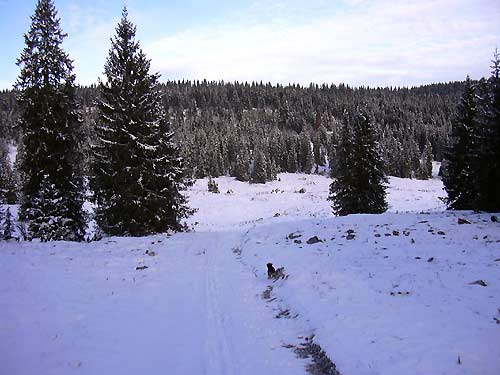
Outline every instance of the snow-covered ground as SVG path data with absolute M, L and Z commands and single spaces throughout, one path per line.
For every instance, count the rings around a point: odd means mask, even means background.
M 382 215 L 357 215 L 333 218 L 327 198 L 330 180 L 322 176 L 281 174 L 280 180 L 263 185 L 251 185 L 228 178 L 216 178 L 221 194 L 207 193 L 207 180 L 199 180 L 190 190 L 191 205 L 200 209 L 188 222 L 193 232 L 137 238 L 108 238 L 92 243 L 22 243 L 0 242 L 0 374 L 304 374 L 310 359 L 298 358 L 293 349 L 313 336 L 343 375 L 458 374 L 499 375 L 500 366 L 500 224 L 492 222 L 487 214 L 443 211 L 441 182 L 437 179 L 420 181 L 391 178 L 388 193 L 390 211 Z M 266 276 L 266 262 L 285 267 L 286 279 L 272 282 Z M 307 245 L 306 241 L 316 235 L 322 242 Z M 465 218 L 472 224 L 458 224 L 458 218 Z M 487 286 L 471 283 L 482 279 Z

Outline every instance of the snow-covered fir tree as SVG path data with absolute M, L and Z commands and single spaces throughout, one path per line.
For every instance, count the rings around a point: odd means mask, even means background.
M 0 140 L 0 203 L 4 200 L 4 203 L 12 204 L 16 204 L 16 190 L 14 174 L 9 160 L 8 150 L 8 146 L 5 140 Z
M 367 114 L 362 112 L 348 117 L 342 132 L 340 144 L 337 151 L 338 163 L 337 170 L 338 176 L 330 185 L 329 199 L 332 203 L 333 213 L 341 216 L 356 213 L 381 213 L 387 210 L 386 194 L 385 190 L 387 181 L 383 167 L 383 162 L 378 149 L 378 144 L 375 139 L 375 132 L 374 127 Z
M 104 69 L 105 80 L 99 84 L 100 97 L 98 101 L 99 115 L 96 126 L 97 142 L 92 146 L 93 162 L 91 185 L 97 205 L 96 212 L 96 221 L 104 233 L 111 235 L 122 235 L 139 236 L 171 230 L 183 230 L 182 220 L 193 211 L 187 207 L 187 198 L 181 193 L 187 182 L 179 152 L 172 139 L 173 135 L 162 101 L 162 97 L 158 84 L 159 74 L 149 74 L 150 62 L 140 48 L 139 43 L 135 40 L 136 28 L 128 18 L 125 7 L 116 30 Z
M 495 212 L 500 211 L 500 101 L 500 54 L 496 50 L 492 64 L 492 71 L 491 75 L 487 81 L 483 81 L 480 85 L 479 106 L 479 129 L 476 139 L 478 180 L 479 190 L 479 200 L 478 209 Z
M 14 223 L 14 219 L 12 214 L 11 213 L 10 208 L 7 208 L 5 212 L 5 218 L 3 219 L 2 238 L 7 241 L 13 239 L 15 230 Z
M 418 178 L 424 180 L 431 178 L 432 178 L 432 165 L 433 159 L 432 146 L 429 140 L 428 139 L 424 147 L 420 160 L 420 167 L 418 175 L 419 174 Z
M 234 166 L 233 176 L 239 181 L 245 182 L 250 180 L 250 155 L 246 144 L 242 144 L 236 157 L 235 168 Z
M 300 149 L 300 165 L 302 173 L 310 174 L 313 166 L 313 156 L 311 146 L 311 141 L 309 136 L 306 132 L 302 132 L 299 137 Z
M 476 166 L 476 149 L 475 144 L 478 125 L 478 111 L 476 94 L 476 90 L 471 80 L 467 76 L 464 92 L 460 101 L 457 107 L 456 115 L 452 123 L 451 144 L 445 153 L 445 160 L 443 163 L 443 174 L 442 179 L 448 195 L 446 201 L 449 208 L 461 210 L 476 208 L 478 203 L 477 175 Z
M 29 238 L 39 238 L 44 241 L 53 240 L 83 240 L 85 225 L 85 216 L 82 208 L 84 197 L 84 187 L 81 164 L 82 157 L 79 149 L 81 122 L 76 97 L 72 62 L 61 46 L 66 35 L 61 29 L 57 12 L 51 0 L 38 0 L 30 29 L 24 36 L 26 45 L 17 62 L 21 71 L 15 87 L 20 91 L 18 102 L 21 111 L 20 122 L 24 154 L 19 166 L 22 177 L 20 218 L 28 224 Z
M 252 173 L 251 178 L 253 183 L 265 183 L 267 179 L 268 175 L 268 162 L 262 149 L 259 147 L 254 150 L 254 160 Z

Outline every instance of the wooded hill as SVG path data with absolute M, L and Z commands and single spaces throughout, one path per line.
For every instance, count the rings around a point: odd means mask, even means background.
M 346 115 L 362 108 L 374 123 L 386 168 L 387 174 L 402 177 L 428 178 L 422 166 L 432 150 L 434 160 L 441 160 L 451 129 L 451 119 L 464 87 L 464 82 L 441 83 L 411 88 L 353 88 L 343 84 L 337 85 L 284 86 L 259 83 L 235 83 L 196 81 L 170 81 L 161 85 L 164 105 L 168 111 L 175 136 L 186 165 L 195 177 L 230 175 L 242 180 L 253 180 L 257 182 L 273 179 L 278 172 L 319 172 L 328 161 L 335 176 L 336 153 L 341 127 Z M 19 132 L 16 126 L 19 115 L 14 91 L 6 90 L 0 92 L 0 132 L 4 141 L 19 142 Z M 88 140 L 92 141 L 96 116 L 96 86 L 78 88 L 77 95 L 80 101 Z

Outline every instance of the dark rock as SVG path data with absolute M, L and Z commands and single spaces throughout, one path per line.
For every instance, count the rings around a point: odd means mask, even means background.
M 459 225 L 464 224 L 470 224 L 472 223 L 467 220 L 462 218 L 458 218 L 458 223 Z
M 355 239 L 355 235 L 351 233 L 349 234 L 348 234 L 346 238 L 347 240 L 351 240 Z
M 468 284 L 471 285 L 479 285 L 485 287 L 487 286 L 487 283 L 483 280 L 477 280 Z
M 378 233 L 377 233 L 373 236 L 377 237 L 381 237 L 382 236 Z
M 348 229 L 346 232 L 346 233 L 351 234 L 355 233 L 356 232 L 352 229 Z
M 416 256 L 416 257 L 414 258 L 418 260 L 422 258 L 420 256 Z
M 428 262 L 433 262 L 434 261 L 434 257 L 430 257 L 427 261 Z
M 302 235 L 296 232 L 292 233 L 291 233 L 286 237 L 289 239 L 295 239 L 301 237 Z
M 386 233 L 383 235 L 387 236 L 385 237 L 392 236 L 391 233 Z
M 307 243 L 308 244 L 313 244 L 321 242 L 324 242 L 316 236 L 314 236 L 310 238 L 306 241 Z
M 136 270 L 143 270 L 148 268 L 148 266 L 138 266 L 137 265 Z
M 280 213 L 276 213 L 275 212 L 274 217 L 279 217 L 282 215 Z
M 303 243 L 302 242 L 301 240 L 296 239 L 295 238 L 294 243 L 299 244 Z
M 393 230 L 392 234 L 395 236 L 399 236 L 400 232 L 396 230 Z
M 491 221 L 494 222 L 498 222 L 498 217 L 494 215 L 491 216 Z
M 444 231 L 438 231 L 437 234 L 439 235 L 443 235 L 444 237 L 445 233 Z

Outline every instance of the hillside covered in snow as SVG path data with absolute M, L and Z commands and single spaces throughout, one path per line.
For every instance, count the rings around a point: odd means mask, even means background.
M 317 175 L 279 174 L 279 180 L 263 184 L 242 183 L 228 177 L 216 178 L 221 194 L 207 192 L 207 179 L 198 180 L 189 190 L 190 204 L 199 210 L 189 220 L 190 232 L 135 238 L 108 237 L 92 243 L 49 242 L 0 242 L 0 373 L 5 374 L 271 374 L 340 373 L 345 375 L 498 374 L 500 359 L 500 223 L 491 221 L 491 214 L 446 211 L 439 197 L 444 195 L 440 179 L 423 181 L 391 178 L 388 191 L 389 211 L 381 215 L 353 215 L 333 218 L 327 197 L 330 179 Z M 265 265 L 269 262 L 284 269 L 285 278 L 268 279 Z

